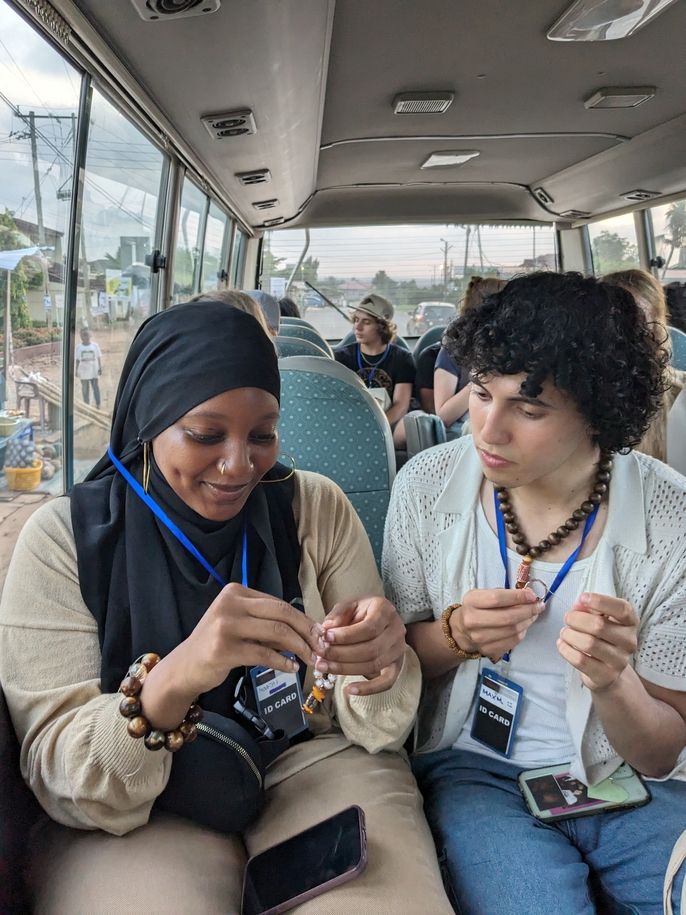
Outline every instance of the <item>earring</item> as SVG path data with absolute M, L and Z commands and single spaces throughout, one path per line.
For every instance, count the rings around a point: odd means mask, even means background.
M 147 441 L 143 443 L 143 488 L 146 493 L 148 492 L 150 472 L 150 461 L 149 457 L 150 447 L 150 443 Z
M 220 474 L 223 476 L 225 474 L 226 468 L 226 461 L 222 461 L 220 466 L 219 468 Z
M 296 469 L 296 465 L 295 460 L 293 456 L 289 454 L 283 455 L 288 458 L 291 464 L 291 468 L 287 475 L 283 477 L 276 479 L 269 480 L 263 479 L 260 482 L 264 484 L 276 483 L 280 483 L 285 481 L 291 478 L 295 473 Z

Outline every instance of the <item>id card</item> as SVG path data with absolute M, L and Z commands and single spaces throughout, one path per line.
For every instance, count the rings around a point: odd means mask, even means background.
M 510 757 L 516 731 L 523 695 L 522 687 L 491 669 L 485 669 L 480 672 L 477 688 L 477 700 L 471 732 L 472 738 L 488 747 L 492 750 L 506 757 Z
M 258 713 L 273 731 L 283 730 L 290 739 L 308 728 L 302 709 L 303 699 L 300 681 L 297 673 L 285 672 L 263 667 L 252 667 L 250 673 Z

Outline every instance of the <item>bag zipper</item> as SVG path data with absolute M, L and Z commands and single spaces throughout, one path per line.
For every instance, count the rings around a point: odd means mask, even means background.
M 201 722 L 196 725 L 198 731 L 208 734 L 213 738 L 229 746 L 243 758 L 248 765 L 258 781 L 260 788 L 263 786 L 263 778 L 258 768 L 247 750 L 236 741 L 214 728 Z

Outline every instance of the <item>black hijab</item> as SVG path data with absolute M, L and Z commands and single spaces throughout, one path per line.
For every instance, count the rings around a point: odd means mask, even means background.
M 188 636 L 222 588 L 125 482 L 106 454 L 71 494 L 71 511 L 82 597 L 97 621 L 101 652 L 101 687 L 104 692 L 115 692 L 133 659 L 150 650 L 164 656 Z M 253 386 L 281 398 L 276 349 L 254 317 L 219 302 L 196 302 L 175 306 L 146 320 L 135 336 L 125 362 L 115 402 L 110 445 L 113 452 L 137 480 L 142 480 L 143 446 L 199 404 L 227 390 Z M 293 480 L 255 487 L 241 513 L 227 522 L 214 522 L 199 515 L 177 496 L 152 460 L 149 493 L 226 581 L 241 581 L 243 527 L 248 533 L 248 585 L 289 601 L 300 596 L 298 577 L 300 550 L 292 508 Z M 204 708 L 230 715 L 236 674 L 203 698 Z M 279 480 L 288 475 L 287 469 L 278 464 L 263 478 Z

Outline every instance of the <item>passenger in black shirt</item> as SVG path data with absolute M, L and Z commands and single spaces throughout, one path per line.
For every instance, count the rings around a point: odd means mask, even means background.
M 335 359 L 358 374 L 369 390 L 378 392 L 378 398 L 392 427 L 406 414 L 409 408 L 415 374 L 415 366 L 411 353 L 391 342 L 396 329 L 391 320 L 394 313 L 393 305 L 382 297 L 373 293 L 362 300 L 353 313 L 353 327 L 357 343 L 335 349 Z

